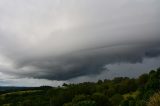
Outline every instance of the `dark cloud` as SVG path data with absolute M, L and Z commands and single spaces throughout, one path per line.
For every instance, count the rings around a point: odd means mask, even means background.
M 26 1 L 23 0 L 16 3 L 7 1 L 1 1 L 2 9 L 0 12 L 3 15 L 0 19 L 0 63 L 1 67 L 6 67 L 0 71 L 0 72 L 19 78 L 27 77 L 28 78 L 36 78 L 56 80 L 66 80 L 83 76 L 97 75 L 102 73 L 107 70 L 106 65 L 118 63 L 142 63 L 145 58 L 149 58 L 158 57 L 160 54 L 160 29 L 159 31 L 160 23 L 160 6 L 160 2 L 157 0 L 133 1 L 129 0 L 115 1 L 105 0 L 99 1 L 93 0 L 67 1 L 54 1 L 48 0 L 45 3 L 41 0 L 38 2 L 30 1 L 32 0 Z M 6 7 L 5 5 L 9 6 L 11 7 Z
M 55 80 L 67 80 L 73 78 L 75 78 L 81 76 L 96 75 L 101 73 L 104 71 L 106 71 L 106 67 L 104 67 L 108 64 L 123 63 L 142 63 L 143 59 L 148 58 L 150 58 L 152 54 L 152 57 L 156 57 L 160 55 L 160 53 L 156 50 L 159 50 L 159 43 L 155 46 L 146 44 L 142 46 L 142 45 L 136 44 L 136 46 L 134 45 L 121 45 L 110 47 L 93 49 L 88 51 L 83 51 L 70 54 L 64 56 L 59 59 L 49 58 L 51 59 L 36 60 L 21 64 L 20 68 L 27 67 L 31 67 L 33 68 L 29 68 L 30 72 L 29 71 L 16 73 L 18 75 L 22 77 L 28 76 L 29 77 L 39 78 L 43 78 Z M 150 51 L 150 55 L 149 56 L 148 51 Z M 153 55 L 153 54 L 157 54 L 155 55 Z
M 146 51 L 145 54 L 147 57 L 156 57 L 160 55 L 160 48 L 155 48 L 157 49 L 151 49 Z

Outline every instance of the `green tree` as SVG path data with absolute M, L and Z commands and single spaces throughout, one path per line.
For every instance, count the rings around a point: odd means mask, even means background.
M 101 93 L 95 93 L 92 95 L 92 99 L 96 102 L 96 106 L 110 106 L 111 104 L 108 99 L 108 97 Z
M 120 94 L 116 94 L 112 96 L 110 100 L 113 106 L 119 106 L 119 105 L 122 101 L 123 100 L 123 96 Z
M 77 106 L 96 106 L 96 102 L 94 101 L 80 101 L 80 102 L 75 105 Z

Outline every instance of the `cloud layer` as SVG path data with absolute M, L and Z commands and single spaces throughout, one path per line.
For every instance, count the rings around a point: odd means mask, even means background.
M 82 76 L 97 75 L 108 69 L 105 65 L 119 63 L 141 63 L 146 58 L 158 57 L 160 54 L 160 19 L 160 4 L 159 0 L 123 0 L 119 1 L 115 0 L 103 0 L 99 1 L 95 0 L 81 0 L 77 1 L 73 0 L 41 0 L 37 1 L 29 0 L 7 0 L 3 1 L 0 1 L 0 15 L 1 13 L 0 22 L 0 59 L 1 73 L 12 76 L 15 78 L 38 78 L 54 80 L 67 80 Z

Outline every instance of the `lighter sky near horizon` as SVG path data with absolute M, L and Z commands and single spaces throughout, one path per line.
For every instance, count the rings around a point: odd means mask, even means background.
M 101 1 L 93 0 L 41 0 L 37 1 L 29 0 L 0 0 L 0 78 L 0 86 L 36 86 L 45 85 L 58 86 L 65 82 L 65 83 L 87 81 L 95 81 L 99 79 L 109 78 L 109 79 L 120 76 L 136 77 L 150 70 L 160 67 L 160 12 L 160 0 L 99 0 Z

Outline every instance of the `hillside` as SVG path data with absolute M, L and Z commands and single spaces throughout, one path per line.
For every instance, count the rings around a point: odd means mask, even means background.
M 95 83 L 93 82 L 87 82 L 76 84 L 65 84 L 64 83 L 62 87 L 54 87 L 44 86 L 36 88 L 20 89 L 13 90 L 1 91 L 0 100 L 0 106 L 146 106 L 148 103 L 150 97 L 154 94 L 160 90 L 160 67 L 159 69 L 150 71 L 150 73 L 147 73 L 140 76 L 136 79 L 124 77 L 115 78 L 112 80 L 105 79 L 104 81 L 100 80 Z

